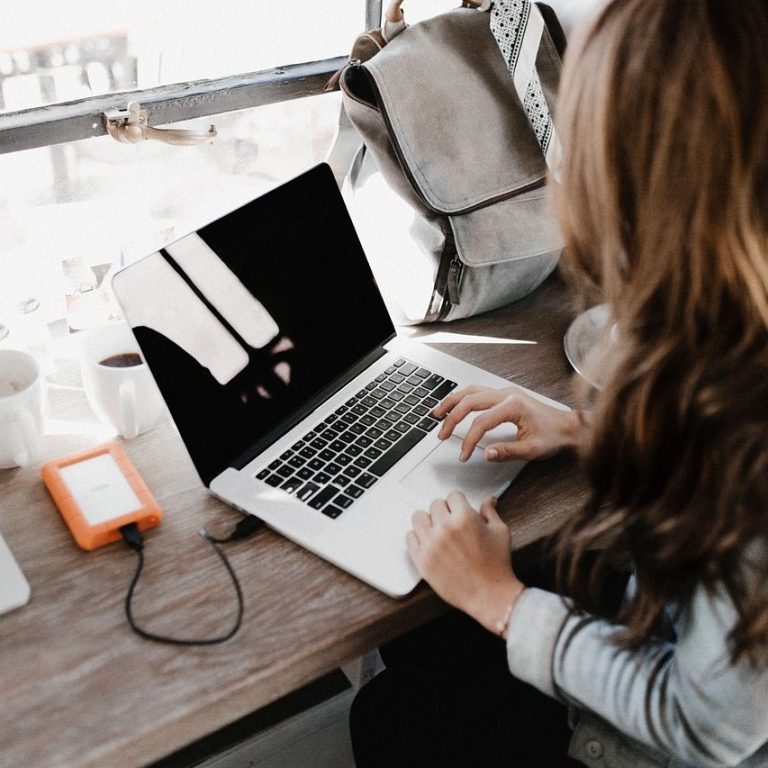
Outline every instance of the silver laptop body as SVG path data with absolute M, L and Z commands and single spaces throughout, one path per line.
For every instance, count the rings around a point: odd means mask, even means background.
M 118 272 L 112 286 L 203 482 L 216 497 L 241 511 L 258 516 L 273 529 L 388 595 L 405 596 L 420 581 L 404 543 L 413 511 L 454 490 L 462 490 L 473 503 L 501 493 L 522 467 L 522 463 L 490 464 L 483 460 L 482 445 L 514 435 L 514 426 L 488 435 L 467 463 L 458 462 L 462 430 L 445 442 L 437 440 L 438 425 L 429 412 L 452 389 L 472 383 L 498 387 L 511 385 L 502 378 L 396 334 L 330 169 L 323 164 Z M 557 402 L 529 393 L 559 408 Z

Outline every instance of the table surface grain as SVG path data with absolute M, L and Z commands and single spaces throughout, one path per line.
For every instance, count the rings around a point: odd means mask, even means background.
M 227 552 L 244 588 L 245 616 L 241 631 L 227 644 L 209 647 L 186 648 L 151 644 L 129 631 L 122 602 L 135 566 L 135 554 L 117 543 L 87 554 L 77 548 L 39 478 L 39 467 L 0 471 L 0 528 L 33 588 L 29 605 L 0 617 L 0 767 L 141 766 L 170 753 L 271 702 L 441 612 L 445 608 L 423 583 L 407 599 L 392 600 L 267 529 L 249 540 L 228 545 Z M 146 535 L 146 569 L 135 595 L 135 616 L 155 632 L 192 636 L 215 635 L 234 618 L 235 598 L 225 570 L 195 532 L 204 526 L 223 535 L 240 517 L 206 493 L 175 430 L 166 422 L 123 446 L 165 511 L 164 523 Z M 453 324 L 418 328 L 416 336 L 451 333 L 518 340 L 520 344 L 440 343 L 440 349 L 572 406 L 571 373 L 563 351 L 562 338 L 574 314 L 568 290 L 556 275 L 529 297 L 509 307 Z M 586 487 L 572 456 L 528 465 L 500 500 L 500 510 L 512 529 L 515 548 L 551 532 L 585 496 Z M 44 459 L 60 457 L 105 441 L 78 385 L 74 361 L 58 360 L 60 371 L 49 386 L 50 425 L 44 441 Z

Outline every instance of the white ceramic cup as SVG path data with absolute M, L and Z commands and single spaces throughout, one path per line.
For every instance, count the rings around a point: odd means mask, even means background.
M 97 327 L 83 333 L 81 340 L 81 372 L 86 395 L 91 407 L 100 420 L 114 427 L 124 439 L 131 439 L 146 431 L 156 424 L 165 408 L 164 402 L 141 353 L 132 331 L 126 323 L 118 322 Z M 139 364 L 118 367 L 108 364 L 117 357 L 138 356 Z
M 0 468 L 25 467 L 39 459 L 43 432 L 44 386 L 42 373 L 38 361 L 30 354 L 21 350 L 3 349 L 0 353 Z

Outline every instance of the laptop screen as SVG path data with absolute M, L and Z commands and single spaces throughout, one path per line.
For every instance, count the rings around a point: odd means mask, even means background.
M 295 419 L 319 393 L 395 333 L 392 324 L 330 169 L 324 163 L 121 271 L 113 280 L 114 290 L 203 482 L 208 485 L 212 479 L 266 436 Z

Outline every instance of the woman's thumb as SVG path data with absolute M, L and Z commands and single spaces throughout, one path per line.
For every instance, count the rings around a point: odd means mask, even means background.
M 489 461 L 506 461 L 527 458 L 525 455 L 526 451 L 526 447 L 524 442 L 507 442 L 490 445 L 485 450 L 485 458 Z
M 494 497 L 489 497 L 482 502 L 480 506 L 479 513 L 488 523 L 502 522 L 496 509 L 497 499 Z

